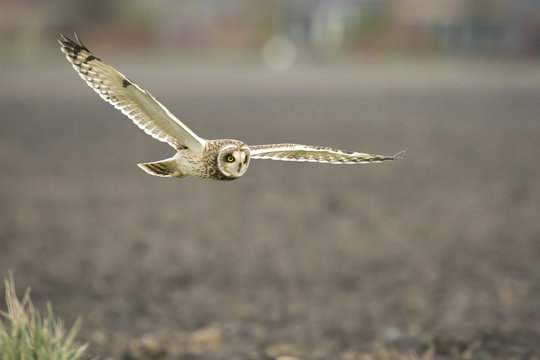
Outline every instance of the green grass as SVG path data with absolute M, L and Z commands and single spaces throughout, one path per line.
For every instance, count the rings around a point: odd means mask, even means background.
M 85 356 L 86 344 L 79 345 L 74 341 L 82 323 L 79 320 L 67 331 L 62 321 L 54 316 L 51 305 L 48 303 L 46 315 L 41 315 L 31 302 L 28 289 L 21 300 L 17 299 L 13 278 L 11 274 L 5 282 L 7 312 L 0 311 L 0 359 L 5 360 L 76 360 L 89 358 Z

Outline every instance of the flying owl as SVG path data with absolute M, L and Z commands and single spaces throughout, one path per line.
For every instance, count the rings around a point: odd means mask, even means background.
M 374 155 L 365 153 L 344 151 L 327 147 L 292 144 L 248 145 L 241 141 L 230 139 L 207 140 L 198 136 L 151 95 L 148 91 L 144 90 L 96 56 L 75 36 L 76 42 L 62 35 L 59 41 L 62 51 L 82 79 L 102 98 L 128 117 L 146 133 L 159 140 L 167 143 L 177 151 L 172 158 L 154 162 L 137 164 L 141 169 L 154 176 L 182 178 L 189 175 L 204 179 L 223 180 L 234 180 L 243 175 L 248 168 L 251 159 L 267 159 L 289 161 L 303 161 L 336 164 L 351 164 L 372 163 L 393 160 L 399 156 L 402 152 L 392 156 Z

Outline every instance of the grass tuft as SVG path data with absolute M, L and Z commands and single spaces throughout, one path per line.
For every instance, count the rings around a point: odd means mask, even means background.
M 6 294 L 7 312 L 0 311 L 0 359 L 5 360 L 74 360 L 85 359 L 85 351 L 88 344 L 78 345 L 74 341 L 82 323 L 79 319 L 68 331 L 66 330 L 62 321 L 54 316 L 51 305 L 47 304 L 47 312 L 44 317 L 36 310 L 30 299 L 30 292 L 28 288 L 21 300 L 17 298 L 12 273 L 4 282 Z

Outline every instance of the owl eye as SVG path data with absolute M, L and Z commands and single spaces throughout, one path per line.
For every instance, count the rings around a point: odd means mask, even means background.
M 234 156 L 230 155 L 229 154 L 226 158 L 226 161 L 230 163 L 234 162 L 235 160 Z

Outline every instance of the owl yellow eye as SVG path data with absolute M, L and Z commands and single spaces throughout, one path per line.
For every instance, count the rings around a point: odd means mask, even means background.
M 230 155 L 229 154 L 226 158 L 226 161 L 230 163 L 234 162 L 235 160 L 234 156 Z

